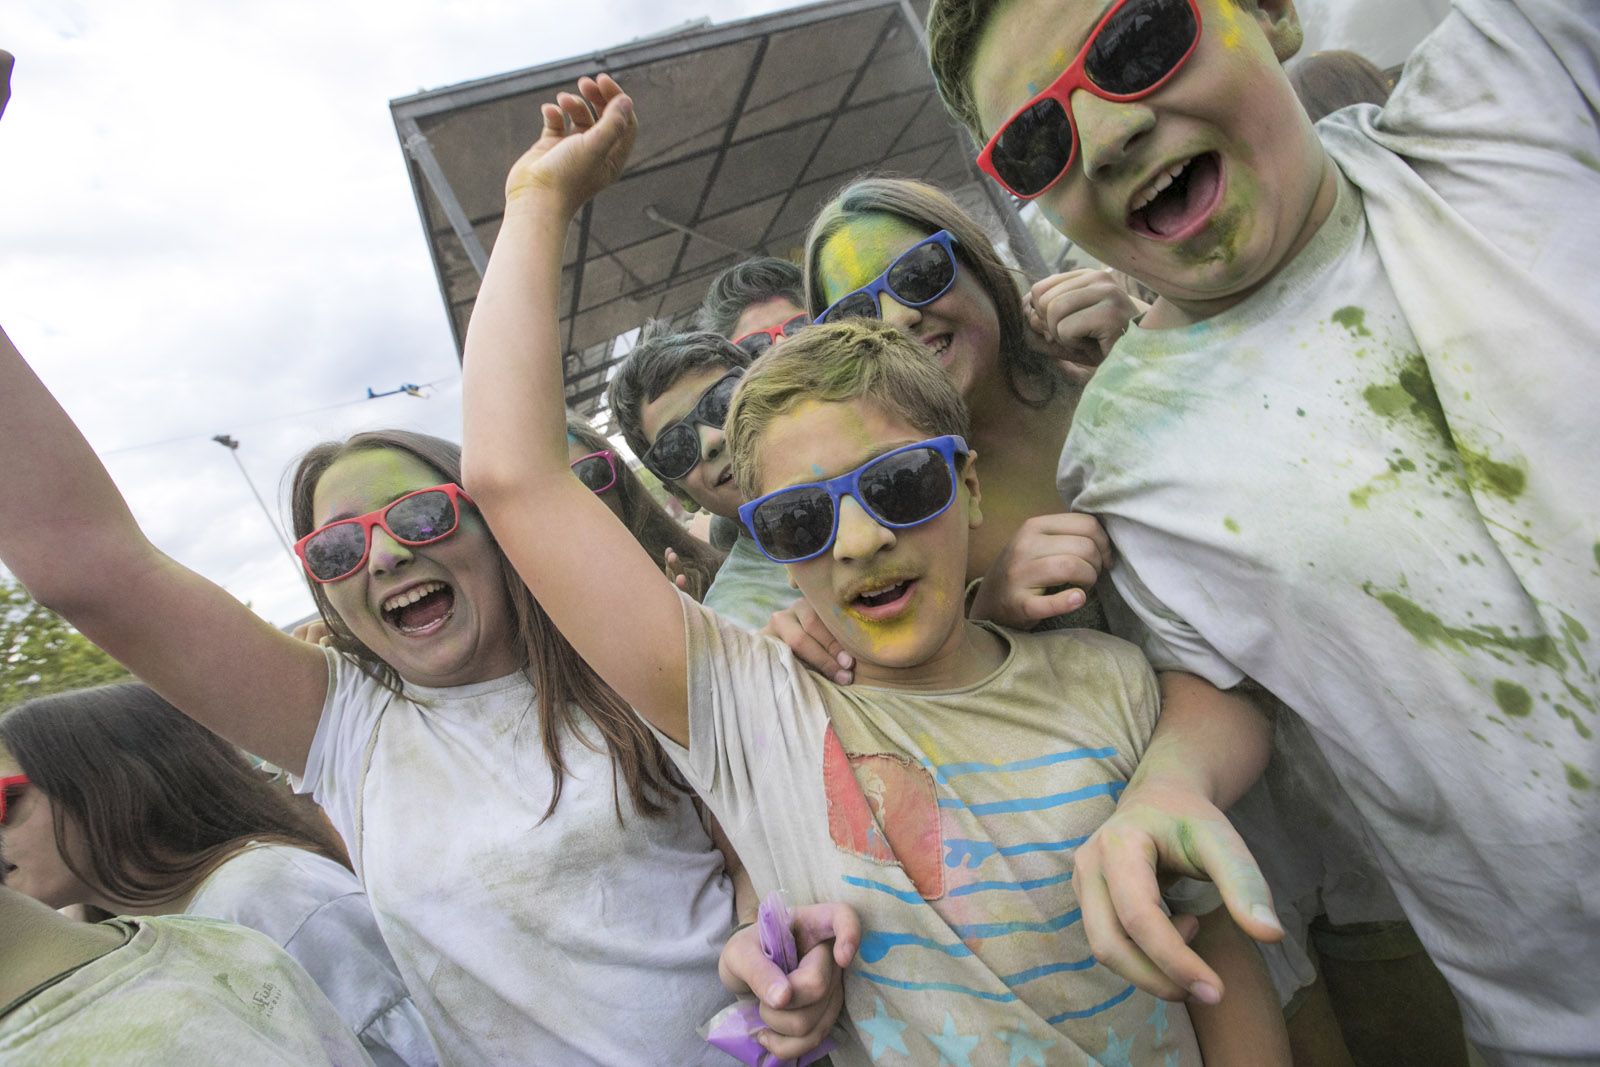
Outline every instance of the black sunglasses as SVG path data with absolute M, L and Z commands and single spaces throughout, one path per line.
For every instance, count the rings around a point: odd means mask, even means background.
M 688 475 L 701 460 L 701 444 L 697 426 L 704 425 L 719 429 L 723 428 L 735 389 L 744 372 L 743 368 L 734 368 L 713 383 L 703 392 L 690 412 L 663 430 L 641 458 L 644 465 L 660 478 L 666 480 L 678 480 Z

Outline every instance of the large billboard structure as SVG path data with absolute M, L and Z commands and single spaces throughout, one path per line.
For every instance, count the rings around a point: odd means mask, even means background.
M 833 0 L 823 3 L 723 25 L 701 22 L 601 52 L 393 100 L 391 108 L 458 353 L 501 216 L 504 174 L 541 127 L 538 106 L 585 75 L 605 70 L 618 78 L 634 98 L 642 127 L 627 173 L 582 212 L 565 248 L 560 308 L 568 404 L 587 415 L 598 415 L 609 371 L 626 349 L 625 337 L 652 318 L 687 321 L 715 273 L 749 255 L 798 257 L 814 212 L 845 182 L 867 171 L 916 177 L 942 185 L 983 221 L 1001 247 L 1033 277 L 1043 273 L 1043 263 L 1009 199 L 977 176 L 971 141 L 939 105 L 926 60 L 922 24 L 926 5 L 905 0 Z

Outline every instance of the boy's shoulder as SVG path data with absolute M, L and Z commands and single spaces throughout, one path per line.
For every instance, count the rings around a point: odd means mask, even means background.
M 1038 694 L 1056 706 L 1065 706 L 1084 713 L 1102 712 L 1120 717 L 1131 714 L 1140 719 L 1153 714 L 1159 705 L 1154 671 L 1139 647 L 1115 636 L 1090 629 L 1073 629 L 1036 632 L 1019 632 L 990 627 L 1011 643 L 1012 653 L 996 680 L 1008 687 Z

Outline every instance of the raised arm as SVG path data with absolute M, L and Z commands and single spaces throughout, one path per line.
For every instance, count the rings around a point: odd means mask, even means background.
M 6 462 L 0 464 L 0 558 L 38 601 L 58 613 L 192 718 L 250 752 L 296 772 L 303 770 L 326 694 L 327 670 L 324 653 L 275 629 L 217 586 L 162 554 L 146 539 L 98 458 L 4 333 L 0 331 L 0 437 Z
M 468 489 L 524 581 L 579 654 L 637 711 L 679 744 L 688 744 L 685 632 L 679 594 L 650 557 L 607 507 L 571 473 L 567 458 L 558 303 L 562 254 L 567 228 L 585 203 L 620 174 L 638 129 L 631 101 L 614 81 L 604 75 L 579 81 L 581 97 L 564 93 L 544 107 L 541 137 L 509 172 L 504 220 L 473 312 L 465 347 L 463 468 Z

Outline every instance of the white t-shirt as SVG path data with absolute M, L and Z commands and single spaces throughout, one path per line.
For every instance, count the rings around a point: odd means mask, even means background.
M 378 1067 L 423 1067 L 439 1062 L 425 1026 L 379 933 L 366 896 L 354 874 L 337 862 L 302 848 L 273 844 L 250 846 L 215 868 L 189 901 L 184 913 L 241 924 L 265 934 L 297 960 L 328 997 L 346 1024 L 353 1030 Z
M 1318 130 L 1344 177 L 1333 215 L 1296 260 L 1245 303 L 1189 329 L 1129 331 L 1086 390 L 1058 472 L 1068 506 L 1101 515 L 1119 549 L 1115 583 L 1151 634 L 1145 648 L 1158 666 L 1188 669 L 1225 688 L 1251 676 L 1303 717 L 1362 817 L 1405 910 L 1460 999 L 1471 1037 L 1505 1063 L 1600 1054 L 1600 603 L 1600 60 L 1600 14 L 1592 2 L 1464 0 L 1417 52 L 1388 108 L 1358 107 L 1331 115 Z
M 1154 675 L 1135 647 L 1091 630 L 1024 635 L 995 629 L 1009 647 L 1004 662 L 986 678 L 960 689 L 931 693 L 834 684 L 806 670 L 779 641 L 748 633 L 683 596 L 689 656 L 690 748 L 662 742 L 717 815 L 762 894 L 781 887 L 795 904 L 837 900 L 853 905 L 862 920 L 863 942 L 845 980 L 845 1005 L 853 1026 L 831 1058 L 836 1065 L 1088 1063 L 1199 1064 L 1198 1050 L 1184 1007 L 1161 1003 L 1095 962 L 1082 929 L 1070 874 L 1072 851 L 1109 816 L 1151 733 L 1160 707 Z M 1215 894 L 1184 906 L 1201 912 L 1215 906 Z
M 724 1060 L 694 1029 L 730 1000 L 717 978 L 717 958 L 733 924 L 732 894 L 722 861 L 688 796 L 679 794 L 666 818 L 648 819 L 635 812 L 622 788 L 623 826 L 613 807 L 613 772 L 599 735 L 585 722 L 586 734 L 600 753 L 569 737 L 562 749 L 568 769 L 557 810 L 541 823 L 552 792 L 552 775 L 542 747 L 534 691 L 523 674 L 446 690 L 410 686 L 398 697 L 361 672 L 355 663 L 328 650 L 331 684 L 303 779 L 346 840 L 381 931 L 446 1064 L 715 1064 Z
M 0 1019 L 0 1062 L 9 1067 L 86 1067 L 115 1064 L 119 1067 L 177 1067 L 181 1065 L 224 1063 L 242 1067 L 362 1067 L 372 1062 L 317 986 L 298 964 L 265 936 L 243 927 L 202 918 L 177 915 L 113 919 L 106 924 L 128 932 L 128 942 L 49 986 Z

